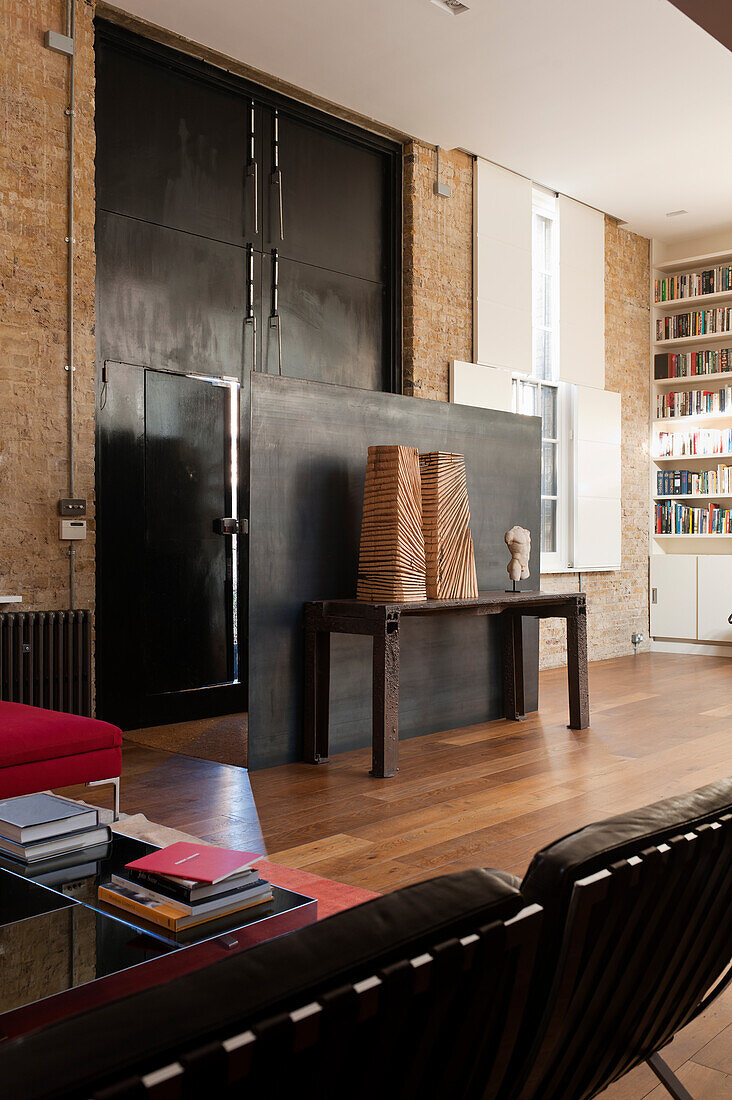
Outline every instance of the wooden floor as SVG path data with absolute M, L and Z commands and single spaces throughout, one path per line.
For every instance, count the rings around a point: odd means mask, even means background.
M 581 732 L 567 730 L 566 670 L 558 669 L 540 674 L 540 711 L 521 723 L 493 722 L 402 742 L 399 775 L 379 781 L 368 776 L 369 754 L 366 750 L 339 755 L 320 768 L 298 763 L 249 775 L 240 769 L 150 749 L 127 741 L 124 756 L 122 807 L 126 813 L 144 812 L 150 819 L 220 843 L 262 847 L 272 860 L 382 892 L 434 875 L 475 865 L 499 867 L 522 874 L 536 849 L 588 822 L 700 786 L 732 771 L 732 660 L 646 653 L 590 665 L 591 729 Z M 666 1049 L 670 1059 L 696 1100 L 732 1100 L 732 991 Z M 630 1100 L 667 1095 L 648 1069 L 639 1068 L 605 1093 L 608 1100 Z

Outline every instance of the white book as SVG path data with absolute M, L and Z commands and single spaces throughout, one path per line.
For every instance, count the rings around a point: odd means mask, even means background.
M 28 844 L 45 838 L 63 835 L 98 826 L 98 810 L 58 796 L 41 793 L 0 800 L 0 835 L 19 844 Z
M 111 831 L 106 825 L 79 832 L 43 839 L 30 844 L 21 844 L 0 835 L 0 852 L 4 852 L 26 862 L 33 862 L 69 852 L 80 851 L 95 845 L 108 843 L 111 837 Z

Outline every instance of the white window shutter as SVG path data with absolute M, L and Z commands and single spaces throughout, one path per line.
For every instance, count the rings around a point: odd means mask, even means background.
M 532 186 L 530 180 L 477 157 L 474 170 L 474 357 L 477 363 L 529 374 L 532 368 Z
M 512 412 L 512 377 L 510 372 L 486 366 L 454 360 L 450 363 L 449 378 L 449 400 L 454 403 L 490 409 Z
M 575 469 L 574 569 L 620 569 L 622 550 L 621 473 L 621 394 L 580 385 L 576 387 L 574 425 Z
M 604 214 L 565 196 L 559 196 L 560 280 L 559 359 L 561 380 L 603 390 L 605 383 L 605 275 Z

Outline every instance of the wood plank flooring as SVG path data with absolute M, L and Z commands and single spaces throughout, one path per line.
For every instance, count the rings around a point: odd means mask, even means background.
M 269 859 L 381 892 L 466 866 L 494 866 L 522 874 L 534 852 L 544 844 L 591 821 L 697 787 L 732 772 L 732 659 L 645 653 L 590 665 L 591 728 L 580 732 L 567 730 L 566 669 L 549 670 L 540 676 L 540 711 L 519 724 L 498 721 L 406 741 L 400 745 L 400 773 L 392 779 L 376 780 L 368 776 L 370 754 L 365 749 L 337 756 L 323 767 L 295 764 L 249 775 L 241 769 L 155 750 L 126 740 L 121 808 L 212 841 L 266 850 Z M 664 1054 L 697 1100 L 732 1100 L 732 990 L 676 1039 Z M 667 1095 L 650 1070 L 640 1067 L 606 1092 L 607 1100 L 636 1100 Z

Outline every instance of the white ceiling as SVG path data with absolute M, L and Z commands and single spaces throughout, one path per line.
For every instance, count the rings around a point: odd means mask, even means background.
M 732 144 L 728 136 L 728 105 L 732 83 L 732 53 L 665 0 L 468 0 L 470 12 L 454 17 L 425 0 L 124 0 L 125 10 L 399 130 L 447 148 L 463 147 L 622 219 L 635 231 L 669 242 L 732 225 Z M 689 214 L 668 219 L 665 212 L 684 208 Z

